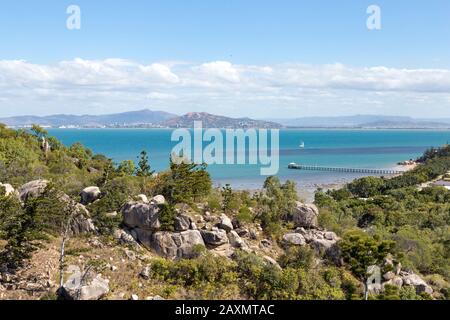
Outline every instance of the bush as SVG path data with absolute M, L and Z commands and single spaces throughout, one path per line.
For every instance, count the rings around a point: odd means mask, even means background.
M 298 247 L 292 246 L 287 249 L 283 255 L 281 255 L 278 261 L 280 265 L 284 268 L 299 268 L 309 270 L 314 266 L 315 258 L 314 250 L 307 246 L 302 246 Z

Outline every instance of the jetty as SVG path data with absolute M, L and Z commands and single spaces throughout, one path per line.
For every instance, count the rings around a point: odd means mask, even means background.
M 295 163 L 290 163 L 288 166 L 289 169 L 303 170 L 316 171 L 325 171 L 334 172 L 353 173 L 371 174 L 382 175 L 392 175 L 401 174 L 404 172 L 390 169 L 381 169 L 359 168 L 333 167 L 297 164 Z

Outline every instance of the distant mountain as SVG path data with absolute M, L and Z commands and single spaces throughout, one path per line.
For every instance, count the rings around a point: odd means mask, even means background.
M 309 117 L 286 119 L 271 119 L 274 121 L 288 127 L 305 128 L 450 128 L 450 119 L 415 119 L 410 117 L 398 116 L 368 115 L 357 115 L 353 116 L 321 117 Z
M 163 124 L 168 127 L 173 128 L 186 128 L 193 127 L 194 121 L 201 121 L 204 128 L 281 128 L 282 126 L 278 123 L 267 121 L 259 120 L 255 120 L 248 118 L 233 118 L 222 116 L 215 115 L 203 112 L 191 112 L 179 117 L 173 118 L 166 121 Z
M 103 115 L 65 115 L 65 114 L 45 116 L 41 117 L 37 116 L 21 116 L 5 118 L 0 118 L 0 122 L 12 127 L 25 127 L 34 124 L 51 127 L 151 127 L 168 127 L 173 128 L 186 127 L 193 127 L 194 121 L 202 121 L 205 128 L 280 128 L 281 124 L 265 121 L 255 120 L 248 118 L 241 118 L 237 119 L 205 113 L 199 113 L 195 112 L 186 114 L 181 116 L 161 111 L 153 111 L 145 110 Z
M 0 118 L 0 123 L 3 123 L 9 126 L 19 127 L 20 126 L 28 126 L 32 124 L 38 124 L 44 126 L 57 127 L 68 126 L 91 127 L 116 126 L 130 126 L 151 125 L 157 125 L 171 118 L 177 117 L 177 115 L 161 111 L 153 111 L 146 109 L 144 110 L 134 111 L 114 114 L 100 115 L 65 115 L 65 114 L 45 116 L 41 117 L 35 116 L 21 116 L 5 118 Z

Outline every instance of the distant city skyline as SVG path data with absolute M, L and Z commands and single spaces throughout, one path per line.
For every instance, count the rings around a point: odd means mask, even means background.
M 450 117 L 450 2 L 446 0 L 415 2 L 405 1 L 345 1 L 341 3 L 326 1 L 255 1 L 200 1 L 103 1 L 32 1 L 19 0 L 2 3 L 0 14 L 0 116 L 67 114 L 103 114 L 145 109 L 158 110 L 179 114 L 190 112 L 206 112 L 233 117 L 274 118 L 376 114 L 429 118 Z M 80 30 L 68 30 L 66 25 L 68 5 L 76 5 L 81 9 Z M 368 30 L 366 24 L 369 15 L 366 11 L 371 4 L 381 9 L 381 30 Z

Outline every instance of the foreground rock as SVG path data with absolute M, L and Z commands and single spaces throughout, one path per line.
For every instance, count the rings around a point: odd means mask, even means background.
M 60 290 L 60 294 L 67 300 L 98 300 L 105 296 L 109 291 L 109 281 L 104 279 L 100 275 L 94 274 L 88 274 L 86 275 L 79 271 L 75 271 L 64 284 Z
M 73 218 L 71 222 L 71 233 L 74 235 L 97 232 L 97 230 L 91 218 L 89 212 L 85 206 L 79 203 L 77 203 L 73 200 L 66 194 L 61 192 L 58 196 L 59 201 L 61 201 L 65 206 L 65 210 L 72 210 Z
M 232 222 L 230 218 L 224 214 L 222 214 L 220 218 L 220 221 L 218 225 L 219 228 L 224 230 L 227 232 L 231 232 L 229 231 L 233 230 L 233 226 Z
M 305 238 L 300 234 L 298 233 L 288 233 L 290 234 L 286 234 L 283 236 L 283 240 L 284 244 L 291 245 L 299 245 L 301 246 L 306 244 Z
M 154 197 L 150 200 L 151 203 L 159 205 L 157 204 L 165 204 L 166 202 L 165 197 L 161 195 L 158 195 Z
M 93 233 L 97 231 L 97 229 L 94 224 L 91 218 L 90 219 L 90 214 L 88 210 L 83 206 L 85 205 L 77 204 L 76 203 L 75 209 L 76 211 L 73 218 L 71 228 L 72 234 L 77 235 L 87 233 Z
M 240 237 L 236 231 L 232 230 L 228 233 L 228 238 L 231 245 L 235 248 L 246 250 L 249 248 L 246 242 Z
M 315 205 L 311 204 L 304 204 L 297 201 L 295 210 L 292 214 L 292 220 L 294 223 L 295 227 L 314 228 L 318 228 L 318 220 L 319 210 Z
M 300 234 L 305 240 L 306 244 L 309 244 L 318 254 L 326 257 L 330 260 L 337 265 L 342 264 L 341 257 L 341 253 L 338 245 L 337 244 L 340 239 L 334 232 L 318 230 L 316 229 L 306 229 L 301 227 L 296 229 L 296 233 Z
M 4 192 L 4 196 L 8 196 L 16 193 L 15 189 L 11 186 L 13 185 L 8 184 L 4 184 L 0 183 L 0 189 L 3 188 L 4 188 L 5 194 Z
M 412 286 L 415 288 L 417 293 L 419 294 L 423 292 L 427 293 L 431 295 L 433 293 L 433 289 L 419 276 L 417 274 L 404 272 L 402 271 L 400 274 L 401 278 L 403 282 L 403 285 L 407 285 Z
M 26 202 L 30 199 L 33 198 L 39 197 L 45 190 L 49 182 L 46 180 L 35 180 L 27 183 L 21 186 L 18 191 L 20 200 L 25 203 Z
M 136 248 L 140 247 L 135 238 L 137 238 L 136 231 L 134 238 L 130 231 L 121 229 L 115 229 L 113 233 L 113 237 L 122 244 L 131 246 Z
M 179 259 L 183 258 L 187 259 L 195 257 L 197 253 L 196 250 L 198 245 L 205 247 L 205 244 L 199 230 L 189 230 L 177 233 L 169 232 L 152 232 L 147 230 L 135 229 L 138 239 L 146 248 L 154 250 L 158 254 L 166 258 L 173 259 Z
M 82 190 L 80 194 L 81 198 L 81 202 L 84 206 L 85 205 L 89 204 L 100 198 L 101 194 L 101 192 L 99 188 L 95 186 L 90 186 L 92 187 L 88 187 Z
M 135 202 L 127 202 L 122 209 L 123 221 L 125 225 L 131 228 L 138 228 L 146 230 L 151 230 L 156 231 L 160 229 L 161 225 L 159 218 L 160 218 L 160 212 L 159 207 L 155 204 L 151 203 Z
M 212 230 L 201 230 L 201 235 L 203 238 L 205 243 L 210 246 L 214 247 L 226 244 L 229 242 L 226 231 L 221 229 L 216 228 L 212 228 Z
M 180 215 L 176 217 L 175 218 L 174 222 L 175 230 L 178 231 L 185 231 L 191 228 L 192 220 L 189 216 L 185 215 Z

